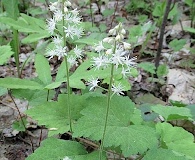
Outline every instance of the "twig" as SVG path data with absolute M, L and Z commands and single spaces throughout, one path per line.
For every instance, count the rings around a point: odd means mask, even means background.
M 24 122 L 22 118 L 22 115 L 13 97 L 11 93 L 11 90 L 8 90 L 8 94 L 12 100 L 15 106 L 15 107 L 17 110 L 20 118 L 23 126 L 25 129 L 25 133 L 27 133 L 27 130 Z M 34 146 L 31 138 L 29 137 L 31 136 L 28 136 L 29 140 L 30 140 L 32 152 L 34 153 Z
M 167 23 L 168 15 L 170 11 L 172 0 L 167 0 L 167 3 L 163 19 L 162 24 L 160 30 L 159 44 L 156 57 L 155 60 L 155 67 L 157 68 L 159 66 L 159 62 L 160 60 L 161 54 L 163 43 L 164 34 L 166 23 Z

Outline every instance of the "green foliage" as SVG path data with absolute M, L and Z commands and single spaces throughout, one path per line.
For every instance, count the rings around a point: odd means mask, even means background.
M 171 106 L 173 107 L 158 105 L 154 106 L 152 106 L 151 109 L 155 112 L 159 114 L 164 117 L 166 121 L 181 119 L 188 119 L 192 117 L 192 116 L 189 109 L 187 108 L 181 107 L 177 107 Z
M 167 123 L 158 123 L 156 126 L 157 133 L 158 132 L 161 136 L 161 147 L 173 150 L 176 154 L 180 155 L 184 155 L 188 158 L 190 159 L 194 159 L 195 157 L 195 151 L 194 153 L 195 147 L 194 138 L 192 134 L 184 130 L 183 128 L 179 127 L 174 127 Z
M 12 50 L 10 45 L 3 45 L 5 46 L 0 46 L 0 65 L 1 65 L 5 64 L 10 57 L 14 54 Z
M 179 155 L 172 150 L 170 149 L 157 148 L 159 149 L 153 149 L 148 151 L 144 157 L 144 160 L 164 160 L 166 156 L 166 160 L 190 160 L 186 157 L 187 156 Z
M 6 1 L 8 0 L 2 0 L 2 2 L 5 8 L 7 15 L 6 13 L 7 17 L 9 17 L 15 20 L 17 19 L 19 15 L 18 4 L 18 0 L 12 0 Z
M 61 160 L 66 157 L 68 157 L 72 160 L 84 160 L 97 159 L 98 157 L 98 156 L 97 152 L 91 153 L 92 154 L 87 154 L 87 153 L 82 145 L 77 142 L 60 140 L 53 138 L 48 138 L 47 140 L 43 141 L 41 147 L 36 150 L 33 154 L 29 156 L 26 160 L 33 160 L 37 159 L 42 160 L 48 159 L 46 160 Z
M 49 37 L 50 35 L 46 29 L 46 24 L 43 20 L 32 17 L 29 16 L 21 13 L 20 15 L 21 15 L 17 20 L 11 19 L 13 18 L 5 17 L 0 17 L 0 22 L 12 27 L 20 32 L 26 33 L 30 33 L 30 35 L 23 39 L 22 38 L 22 43 L 30 43 L 35 42 L 43 38 Z
M 134 105 L 127 97 L 122 97 L 116 96 L 112 98 L 110 111 L 108 117 L 108 121 L 106 134 L 104 144 L 105 147 L 115 146 L 116 147 L 120 146 L 122 152 L 126 157 L 133 154 L 139 153 L 143 153 L 149 148 L 151 148 L 157 145 L 157 137 L 155 136 L 155 132 L 152 128 L 145 126 L 140 125 L 137 121 L 140 118 L 132 119 L 132 115 L 137 116 L 135 117 L 140 117 L 140 112 L 136 112 Z M 105 116 L 106 110 L 106 97 L 96 97 L 87 99 L 87 103 L 85 109 L 80 112 L 84 115 L 78 121 L 78 122 L 74 127 L 74 132 L 73 137 L 79 137 L 83 136 L 95 140 L 100 140 L 102 136 Z M 135 125 L 130 125 L 130 123 L 135 123 Z M 143 138 L 142 133 L 146 133 Z
M 166 64 L 162 64 L 158 66 L 157 71 L 157 76 L 159 77 L 166 76 L 168 73 L 168 66 Z
M 155 68 L 156 68 L 154 64 L 149 62 L 141 62 L 143 63 L 139 63 L 138 66 L 139 67 L 148 72 L 152 74 L 155 74 Z
M 34 81 L 29 80 L 25 79 L 14 78 L 8 77 L 10 78 L 0 78 L 0 86 L 3 87 L 11 89 L 24 89 L 39 90 L 43 89 L 43 86 L 40 84 Z
M 26 113 L 34 119 L 37 120 L 40 125 L 45 125 L 48 129 L 49 127 L 49 136 L 51 136 L 59 133 L 63 133 L 69 131 L 68 111 L 67 104 L 67 95 L 59 95 L 58 102 L 46 102 L 39 106 L 37 106 L 26 111 Z M 72 120 L 75 121 L 81 116 L 79 112 L 84 108 L 84 99 L 80 96 L 75 95 L 71 95 L 70 100 L 70 105 L 72 106 L 72 110 L 71 110 L 73 117 L 72 115 Z
M 43 83 L 44 84 L 46 85 L 51 83 L 52 81 L 51 73 L 49 63 L 47 59 L 42 55 L 41 54 L 37 54 L 35 58 L 35 63 L 36 73 L 38 73 L 38 77 Z
M 186 40 L 185 39 L 181 39 L 179 40 L 176 39 L 172 40 L 169 44 L 169 45 L 175 52 L 181 50 L 186 43 Z
M 22 117 L 24 118 L 14 121 L 14 123 L 12 125 L 13 129 L 17 130 L 18 131 L 25 131 L 26 130 L 26 126 L 28 122 L 26 118 L 27 117 Z
M 32 107 L 38 106 L 46 102 L 47 102 L 47 97 L 49 100 L 52 99 L 55 93 L 53 90 L 50 90 L 49 92 L 46 90 L 38 90 L 22 89 L 12 89 L 12 93 L 16 98 L 23 99 L 27 100 L 29 102 L 29 106 L 34 106 Z

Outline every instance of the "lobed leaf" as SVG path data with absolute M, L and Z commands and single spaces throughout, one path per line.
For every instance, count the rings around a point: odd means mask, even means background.
M 193 135 L 182 128 L 180 127 L 174 127 L 170 124 L 166 123 L 158 123 L 156 126 L 157 133 L 158 132 L 161 136 L 161 145 L 163 148 L 167 148 L 179 153 L 180 153 L 193 159 L 195 159 L 195 148 L 194 137 Z
M 153 149 L 148 151 L 144 157 L 143 159 L 146 160 L 165 160 L 166 157 L 166 160 L 189 160 L 186 156 L 180 155 L 176 155 L 178 154 L 173 151 L 169 149 L 157 148 L 159 149 Z
M 41 105 L 30 109 L 25 112 L 34 119 L 37 120 L 40 125 L 45 125 L 50 130 L 49 132 L 49 136 L 56 135 L 54 134 L 64 133 L 68 131 L 69 131 L 69 123 L 68 112 L 67 99 L 67 95 L 62 95 L 62 93 L 59 97 L 58 102 L 47 102 Z M 84 100 L 82 96 L 72 95 L 70 97 L 71 115 L 73 116 L 71 117 L 73 121 L 78 119 L 81 115 L 80 116 L 80 112 L 84 107 L 83 102 Z
M 159 114 L 164 117 L 167 121 L 171 120 L 182 119 L 187 119 L 192 118 L 192 114 L 191 114 L 189 109 L 188 108 L 180 107 L 170 106 L 172 107 L 168 106 L 164 106 L 159 104 L 158 105 L 152 106 L 151 109 L 155 112 Z
M 137 125 L 130 125 L 132 121 L 136 119 L 133 115 L 135 110 L 134 103 L 129 100 L 129 98 L 125 97 L 118 96 L 114 96 L 111 101 L 111 107 L 109 112 L 107 128 L 105 136 L 104 147 L 108 147 L 113 146 L 117 147 L 120 146 L 122 153 L 126 156 L 139 153 L 143 153 L 149 148 L 151 148 L 157 145 L 157 141 L 154 129 L 147 126 Z M 106 97 L 89 97 L 86 101 L 86 108 L 80 112 L 84 115 L 79 119 L 73 130 L 74 132 L 73 136 L 76 137 L 82 137 L 80 136 L 88 137 L 94 140 L 101 140 L 103 133 L 105 118 L 107 100 Z M 137 115 L 138 113 L 141 118 L 141 113 L 136 111 Z M 137 123 L 139 124 L 139 119 Z

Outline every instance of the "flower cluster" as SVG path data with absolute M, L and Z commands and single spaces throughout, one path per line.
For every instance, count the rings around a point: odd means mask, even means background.
M 95 69 L 100 69 L 101 67 L 105 68 L 112 64 L 114 64 L 116 69 L 120 67 L 118 66 L 122 67 L 122 73 L 125 78 L 130 72 L 130 69 L 136 65 L 136 61 L 135 63 L 136 58 L 130 58 L 130 54 L 131 44 L 127 43 L 128 42 L 123 42 L 126 32 L 121 23 L 120 22 L 117 26 L 110 30 L 109 31 L 109 37 L 104 38 L 102 42 L 101 40 L 98 44 L 95 45 L 95 51 L 98 52 L 98 56 L 93 58 L 93 66 L 97 68 Z M 108 48 L 104 47 L 104 43 L 106 43 L 110 44 L 110 47 Z
M 76 38 L 80 38 L 83 33 L 83 29 L 80 26 L 81 21 L 81 17 L 79 16 L 79 12 L 77 9 L 71 10 L 68 9 L 69 6 L 71 6 L 71 3 L 67 0 L 64 3 L 64 5 L 61 4 L 63 3 L 59 0 L 58 1 L 50 4 L 49 9 L 53 14 L 53 17 L 47 20 L 47 29 L 51 35 L 53 35 L 52 41 L 53 47 L 50 47 L 47 52 L 47 56 L 51 58 L 48 59 L 54 58 L 52 57 L 57 56 L 59 60 L 60 59 L 67 55 L 68 49 L 64 44 L 62 36 L 58 34 L 55 34 L 55 30 L 57 33 L 61 33 L 61 28 L 65 34 L 66 38 L 70 38 L 72 39 Z M 70 66 L 77 65 L 77 59 L 82 58 L 82 50 L 80 49 L 76 46 L 73 50 L 74 54 L 67 57 L 67 60 Z M 60 26 L 63 24 L 62 21 L 65 21 L 64 26 Z M 62 10 L 62 6 L 64 7 Z
M 66 23 L 65 22 L 65 26 L 61 26 L 64 28 L 64 32 L 66 33 L 66 37 L 71 37 L 69 38 L 74 39 L 74 35 L 75 36 L 79 38 L 80 38 L 83 33 L 83 31 L 82 27 L 80 27 L 81 20 L 82 20 L 80 16 L 79 17 L 79 12 L 77 9 L 71 10 L 68 9 L 68 7 L 72 5 L 71 4 L 68 0 L 66 0 L 64 4 L 64 11 L 63 13 L 61 7 L 61 3 L 60 1 L 56 2 L 50 4 L 49 8 L 50 10 L 53 14 L 53 18 L 48 19 L 47 22 L 47 28 L 49 32 L 49 33 L 53 34 L 56 29 L 57 31 L 57 27 L 61 24 L 58 22 L 61 22 L 63 18 Z
M 115 69 L 121 68 L 121 72 L 124 78 L 131 75 L 130 74 L 131 68 L 136 66 L 136 57 L 130 58 L 130 54 L 131 44 L 124 42 L 124 37 L 126 33 L 126 32 L 121 23 L 120 23 L 108 32 L 109 36 L 105 38 L 97 44 L 95 46 L 95 50 L 98 54 L 98 56 L 92 58 L 93 66 L 97 69 L 107 68 L 108 66 L 113 65 L 115 66 Z M 111 90 L 112 90 L 114 94 L 123 94 L 124 88 L 120 83 L 115 84 L 115 82 L 112 86 Z M 90 79 L 88 84 L 91 88 L 89 89 L 91 90 L 98 86 L 98 79 Z M 105 46 L 109 46 L 110 47 L 105 47 Z

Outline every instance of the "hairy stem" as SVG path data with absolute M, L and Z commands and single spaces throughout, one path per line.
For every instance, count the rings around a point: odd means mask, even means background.
M 166 23 L 167 23 L 168 15 L 170 11 L 172 0 L 167 0 L 166 8 L 165 11 L 162 23 L 160 30 L 159 45 L 157 52 L 157 54 L 155 59 L 155 63 L 156 69 L 159 65 L 160 57 L 161 56 L 161 52 L 163 45 L 163 39 Z
M 68 106 L 68 116 L 70 127 L 70 132 L 72 132 L 72 125 L 71 114 L 70 99 L 71 90 L 70 85 L 69 73 L 69 69 L 68 65 L 67 56 L 65 56 L 64 59 L 65 59 L 66 69 L 67 85 L 67 93 L 68 97 L 67 98 L 67 102 L 66 102 Z M 63 29 L 63 36 L 64 48 L 66 45 L 66 36 L 64 30 L 64 28 Z M 62 0 L 62 12 L 64 16 L 64 6 L 65 8 L 64 4 L 65 0 Z M 64 17 L 62 20 L 63 26 L 65 26 L 65 22 Z
M 108 119 L 109 112 L 111 100 L 111 93 L 112 93 L 111 89 L 113 82 L 114 65 L 115 64 L 112 64 L 111 68 L 111 72 L 109 86 L 108 90 L 107 103 L 106 114 L 105 118 L 105 122 L 104 126 L 103 133 L 101 141 L 99 156 L 99 160 L 102 160 L 102 156 L 104 147 L 103 148 L 104 143 L 105 135 L 107 127 Z M 114 47 L 113 54 L 115 54 L 116 47 L 116 43 L 115 41 Z

